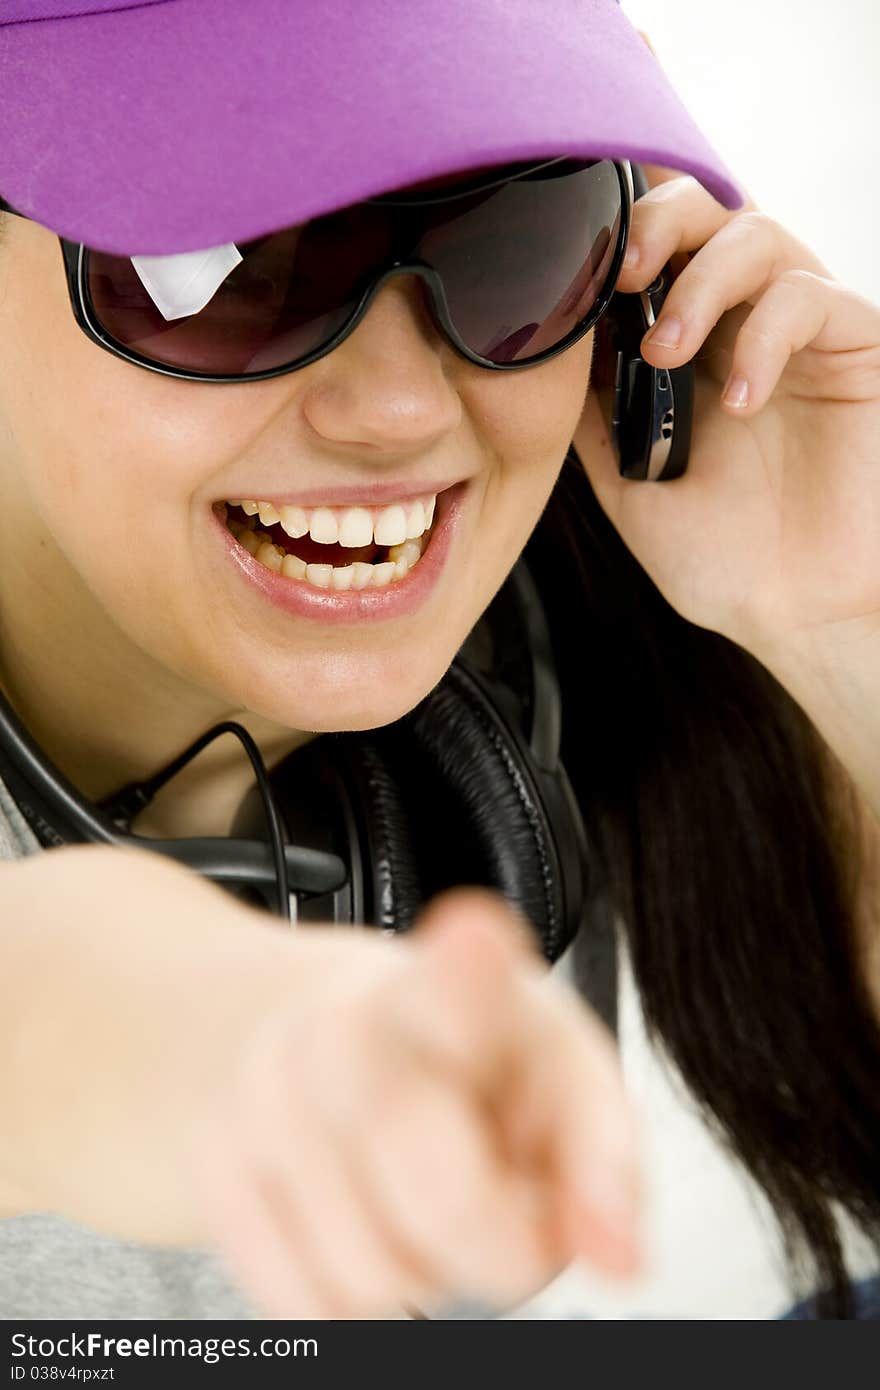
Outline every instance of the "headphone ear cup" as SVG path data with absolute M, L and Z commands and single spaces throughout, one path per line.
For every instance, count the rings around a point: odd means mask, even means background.
M 319 741 L 337 776 L 345 786 L 359 841 L 360 870 L 364 886 L 365 911 L 370 924 L 385 930 L 405 931 L 411 927 L 423 900 L 419 869 L 406 804 L 395 774 L 386 763 L 382 750 L 368 734 L 327 735 Z
M 409 929 L 422 901 L 419 871 L 410 833 L 406 806 L 393 771 L 386 766 L 382 751 L 368 734 L 332 732 L 320 736 L 288 756 L 270 771 L 270 784 L 290 842 L 337 854 L 349 867 L 349 888 L 338 898 L 313 899 L 301 906 L 299 915 L 306 920 L 328 920 L 359 923 L 389 930 Z M 252 788 L 236 819 L 233 833 L 265 838 L 264 812 L 256 787 Z
M 561 890 L 562 876 L 553 837 L 540 792 L 530 770 L 497 710 L 472 673 L 457 659 L 431 693 L 409 714 L 371 735 L 406 804 L 409 835 L 417 858 L 424 897 L 463 882 L 496 888 L 532 924 L 545 957 L 553 962 L 568 944 Z
M 377 730 L 324 734 L 287 757 L 271 771 L 270 777 L 289 840 L 339 854 L 350 865 L 350 891 L 344 901 L 314 900 L 302 911 L 305 918 L 362 922 L 387 930 L 406 931 L 411 927 L 423 903 L 446 888 L 472 883 L 497 889 L 532 926 L 544 957 L 552 963 L 563 953 L 573 933 L 566 921 L 564 878 L 546 805 L 532 770 L 492 699 L 466 664 L 457 658 L 436 687 L 406 716 Z M 237 819 L 233 832 L 265 837 L 261 804 L 254 788 Z

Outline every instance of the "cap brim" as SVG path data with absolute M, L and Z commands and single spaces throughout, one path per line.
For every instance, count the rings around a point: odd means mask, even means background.
M 253 238 L 383 191 L 477 166 L 559 155 L 624 159 L 661 165 L 692 174 L 726 209 L 738 209 L 746 199 L 685 108 L 652 54 L 614 0 L 580 0 L 581 22 L 571 0 L 506 0 L 502 17 L 495 0 L 319 0 L 253 0 L 225 7 L 198 0 L 167 0 L 134 8 L 0 27 L 0 193 L 12 206 L 62 236 L 117 254 L 170 254 Z

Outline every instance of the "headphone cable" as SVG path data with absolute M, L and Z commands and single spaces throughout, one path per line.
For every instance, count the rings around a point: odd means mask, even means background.
M 275 865 L 279 915 L 290 923 L 290 894 L 282 829 L 264 760 L 254 739 L 246 729 L 235 721 L 223 721 L 202 734 L 192 745 L 157 774 L 143 781 L 130 783 L 98 804 L 120 827 L 128 831 L 133 817 L 151 803 L 158 791 L 208 744 L 224 732 L 233 733 L 243 745 L 252 765 L 263 806 Z

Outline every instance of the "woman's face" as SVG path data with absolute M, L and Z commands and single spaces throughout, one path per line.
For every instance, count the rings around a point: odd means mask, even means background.
M 144 370 L 100 350 L 79 331 L 71 312 L 57 237 L 38 224 L 11 217 L 0 244 L 0 340 L 4 345 L 0 392 L 0 459 L 6 504 L 1 541 L 30 580 L 37 623 L 40 605 L 52 605 L 56 645 L 88 643 L 97 613 L 118 642 L 117 671 L 156 663 L 167 677 L 166 690 L 183 686 L 216 699 L 218 708 L 249 709 L 286 728 L 317 732 L 378 727 L 405 714 L 433 688 L 516 561 L 550 494 L 580 416 L 588 383 L 592 333 L 566 352 L 535 368 L 509 373 L 484 370 L 457 356 L 432 323 L 417 279 L 399 277 L 385 286 L 354 333 L 334 352 L 296 373 L 250 384 L 187 383 Z M 439 491 L 431 544 L 437 535 L 446 489 L 465 483 L 444 564 L 416 605 L 384 617 L 382 605 L 395 588 L 370 589 L 371 617 L 336 621 L 278 607 L 249 576 L 259 567 L 218 520 L 224 499 L 301 503 L 312 521 L 317 506 L 375 508 Z M 311 590 L 332 603 L 333 587 Z M 52 661 L 59 670 L 66 652 L 55 650 Z M 272 582 L 300 583 L 272 573 Z

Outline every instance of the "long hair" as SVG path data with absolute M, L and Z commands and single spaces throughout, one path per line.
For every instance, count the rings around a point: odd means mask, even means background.
M 526 553 L 549 612 L 564 698 L 563 758 L 578 797 L 610 901 L 625 934 L 649 1039 L 677 1069 L 713 1133 L 764 1189 L 778 1220 L 788 1272 L 798 1297 L 813 1283 L 818 1317 L 849 1318 L 854 1309 L 833 1202 L 840 1203 L 880 1249 L 880 1032 L 859 958 L 860 903 L 871 869 L 861 846 L 857 794 L 802 710 L 762 666 L 735 643 L 686 621 L 669 605 L 603 514 L 576 455 L 571 451 Z

